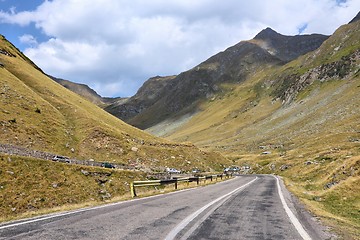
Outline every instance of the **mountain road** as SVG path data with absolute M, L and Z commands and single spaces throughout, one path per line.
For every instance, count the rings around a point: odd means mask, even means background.
M 328 233 L 324 231 L 324 227 L 303 208 L 285 188 L 279 178 L 271 175 L 242 175 L 233 179 L 202 187 L 174 192 L 173 193 L 138 199 L 67 212 L 52 214 L 39 217 L 0 224 L 0 239 L 32 239 L 36 240 L 49 239 L 325 239 L 329 238 Z

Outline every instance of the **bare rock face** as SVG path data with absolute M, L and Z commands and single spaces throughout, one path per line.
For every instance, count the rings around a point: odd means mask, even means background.
M 287 62 L 293 60 L 298 57 L 316 49 L 329 37 L 324 35 L 318 34 L 304 35 L 288 36 L 282 35 L 276 32 L 270 28 L 266 28 L 257 35 L 255 36 L 254 40 L 259 42 L 261 44 L 271 53 L 283 61 Z

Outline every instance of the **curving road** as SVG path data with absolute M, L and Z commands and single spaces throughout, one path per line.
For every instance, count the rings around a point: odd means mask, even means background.
M 302 208 L 297 204 L 278 179 L 269 175 L 248 175 L 236 177 L 232 180 L 194 189 L 176 192 L 169 194 L 117 203 L 98 207 L 63 213 L 43 216 L 42 217 L 7 223 L 0 225 L 0 239 L 92 239 L 213 239 L 325 239 L 329 237 L 328 233 L 323 231 L 323 227 Z

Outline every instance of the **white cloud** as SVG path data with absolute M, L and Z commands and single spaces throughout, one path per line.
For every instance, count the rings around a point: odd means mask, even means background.
M 12 8 L 10 12 L 11 13 L 0 11 L 0 23 L 4 23 L 17 24 L 21 26 L 25 26 L 29 24 L 33 19 L 34 14 L 31 12 L 26 11 L 18 13 L 15 12 L 15 9 Z
M 38 44 L 38 43 L 35 37 L 29 34 L 25 34 L 19 37 L 20 42 L 28 44 L 32 46 L 34 46 Z
M 32 47 L 23 51 L 46 72 L 55 76 L 88 84 L 102 95 L 111 96 L 117 95 L 124 96 L 132 95 L 146 79 L 155 75 L 177 74 L 194 66 L 214 54 L 242 40 L 250 39 L 268 25 L 282 34 L 298 34 L 299 28 L 306 26 L 303 33 L 316 33 L 330 34 L 340 25 L 346 23 L 352 19 L 360 8 L 360 0 L 341 1 L 337 0 L 278 0 L 270 1 L 254 0 L 250 1 L 234 0 L 221 1 L 215 0 L 151 0 L 94 0 L 90 1 L 72 0 L 54 0 L 45 2 L 34 11 L 20 12 L 0 12 L 0 22 L 24 26 L 34 23 L 37 29 L 51 38 L 46 41 L 35 45 L 36 36 L 32 38 L 26 35 L 22 35 L 22 41 L 33 42 Z

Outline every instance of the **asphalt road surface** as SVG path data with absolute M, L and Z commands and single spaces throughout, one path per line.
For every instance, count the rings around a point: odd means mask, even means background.
M 138 239 L 251 239 L 325 239 L 329 237 L 328 233 L 324 232 L 323 227 L 300 206 L 286 190 L 276 177 L 268 175 L 248 175 L 237 177 L 231 180 L 204 187 L 176 192 L 169 194 L 117 203 L 109 205 L 50 215 L 25 220 L 6 223 L 0 225 L 0 239 L 34 239 L 38 240 L 47 239 Z

